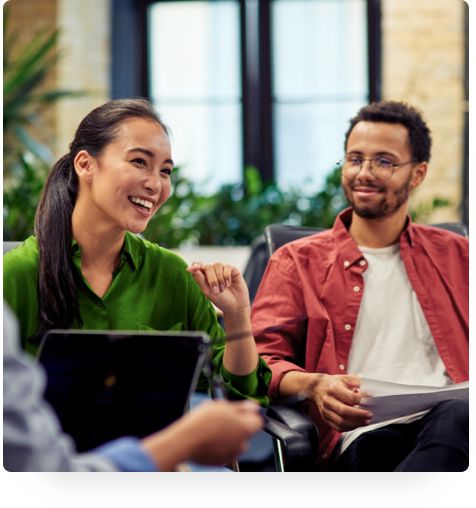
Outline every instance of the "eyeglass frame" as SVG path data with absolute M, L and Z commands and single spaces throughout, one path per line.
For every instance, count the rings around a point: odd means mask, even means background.
M 416 159 L 413 159 L 405 162 L 399 163 L 391 163 L 389 160 L 392 170 L 390 176 L 383 178 L 377 176 L 374 172 L 373 161 L 378 158 L 386 158 L 382 156 L 376 156 L 371 158 L 365 158 L 355 157 L 360 159 L 360 167 L 356 174 L 357 175 L 362 171 L 365 161 L 369 161 L 369 170 L 374 177 L 378 179 L 383 181 L 388 180 L 392 177 L 395 172 L 395 170 L 402 166 L 412 163 L 421 162 Z M 348 155 L 344 155 L 346 156 L 336 164 L 343 170 L 347 162 Z

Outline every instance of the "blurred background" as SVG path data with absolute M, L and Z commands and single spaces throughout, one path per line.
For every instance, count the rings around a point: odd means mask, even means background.
M 349 120 L 363 104 L 379 99 L 404 100 L 420 108 L 432 131 L 434 148 L 426 183 L 412 197 L 412 214 L 418 222 L 468 221 L 468 6 L 463 0 L 232 0 L 201 1 L 103 0 L 9 0 L 4 6 L 4 240 L 22 240 L 32 233 L 33 216 L 45 175 L 54 161 L 66 152 L 79 122 L 90 110 L 111 98 L 144 96 L 150 99 L 171 129 L 173 157 L 178 166 L 174 179 L 174 194 L 151 223 L 143 236 L 175 249 L 193 245 L 249 245 L 269 223 L 280 222 L 311 226 L 331 226 L 335 216 L 345 205 L 339 186 L 338 162 L 343 156 L 343 139 Z

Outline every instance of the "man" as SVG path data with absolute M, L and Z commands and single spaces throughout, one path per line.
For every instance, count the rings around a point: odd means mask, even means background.
M 52 409 L 42 398 L 45 382 L 44 372 L 19 348 L 17 323 L 9 309 L 4 304 L 4 354 L 3 367 L 4 381 L 3 466 L 10 471 L 172 471 L 187 460 L 207 465 L 216 465 L 228 462 L 244 449 L 250 436 L 262 427 L 262 419 L 258 412 L 258 406 L 250 401 L 234 402 L 219 401 L 202 405 L 162 431 L 141 440 L 130 437 L 121 438 L 85 454 L 76 454 L 71 438 L 61 432 L 60 425 Z
M 345 138 L 345 157 L 342 164 L 342 186 L 350 206 L 338 216 L 332 229 L 285 245 L 272 256 L 254 302 L 252 320 L 259 351 L 272 369 L 271 396 L 288 396 L 303 392 L 308 395 L 310 414 L 315 418 L 320 434 L 319 466 L 323 468 L 346 471 L 463 471 L 468 465 L 468 403 L 464 401 L 445 401 L 430 411 L 372 425 L 372 413 L 359 406 L 363 395 L 360 390 L 361 378 L 368 378 L 397 383 L 440 387 L 468 380 L 468 240 L 445 230 L 413 224 L 408 215 L 409 194 L 422 183 L 427 173 L 431 147 L 430 131 L 418 111 L 407 104 L 396 102 L 379 102 L 363 107 L 351 122 Z

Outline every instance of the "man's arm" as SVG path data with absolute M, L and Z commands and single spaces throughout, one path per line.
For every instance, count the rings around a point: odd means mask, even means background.
M 357 376 L 310 373 L 305 370 L 306 360 L 304 356 L 307 352 L 306 343 L 311 318 L 307 316 L 309 301 L 317 306 L 309 315 L 317 315 L 319 302 L 312 294 L 306 299 L 303 294 L 303 283 L 300 279 L 295 267 L 295 263 L 290 254 L 285 251 L 279 251 L 269 262 L 253 305 L 252 320 L 259 352 L 268 363 L 273 373 L 270 393 L 272 397 L 288 397 L 305 394 L 308 399 L 314 402 L 323 421 L 335 429 L 341 431 L 365 425 L 372 416 L 369 412 L 356 407 L 362 398 L 359 392 L 360 380 Z M 314 329 L 322 335 L 321 340 L 325 340 L 326 328 Z

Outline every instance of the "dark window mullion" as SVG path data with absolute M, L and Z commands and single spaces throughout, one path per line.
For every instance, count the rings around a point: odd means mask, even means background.
M 111 77 L 111 98 L 142 96 L 148 97 L 149 88 L 148 83 L 148 71 L 147 67 L 148 49 L 147 10 L 150 0 L 112 0 L 111 9 L 112 40 Z
M 381 0 L 367 0 L 367 18 L 368 70 L 368 95 L 369 102 L 380 101 L 382 97 L 381 86 L 381 50 L 382 46 L 381 27 Z
M 274 179 L 273 168 L 272 123 L 271 77 L 270 0 L 241 0 L 241 32 L 242 66 L 243 114 L 243 159 L 245 165 L 252 165 L 258 168 L 263 180 L 270 181 Z

